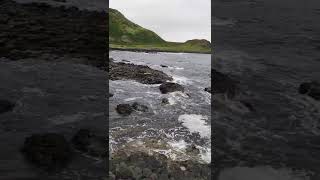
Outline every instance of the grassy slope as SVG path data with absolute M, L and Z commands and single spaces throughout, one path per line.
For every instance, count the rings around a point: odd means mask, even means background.
M 126 18 L 118 11 L 113 9 L 109 9 L 109 48 L 129 49 L 150 50 L 159 51 L 182 52 L 186 52 L 211 53 L 211 45 L 209 41 L 203 40 L 191 40 L 184 43 L 171 42 L 167 42 L 155 33 L 140 26 L 132 22 Z

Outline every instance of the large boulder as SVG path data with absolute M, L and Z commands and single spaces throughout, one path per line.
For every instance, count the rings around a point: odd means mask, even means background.
M 116 111 L 121 115 L 126 116 L 130 115 L 133 111 L 133 109 L 131 105 L 129 104 L 119 104 L 118 106 L 117 104 Z
M 311 81 L 313 82 L 307 82 L 303 83 L 299 86 L 299 90 L 298 90 L 300 94 L 305 94 L 317 100 L 320 100 L 320 83 L 315 81 Z
M 149 68 L 151 67 L 141 65 L 137 65 L 126 63 L 121 62 L 117 63 L 110 60 L 109 61 L 109 76 L 110 80 L 119 80 L 123 79 L 130 80 L 134 80 L 141 83 L 146 84 L 160 84 L 167 81 L 168 80 L 172 80 L 172 77 L 171 77 L 164 73 L 160 71 Z
M 212 76 L 213 90 L 213 94 L 225 94 L 230 98 L 236 97 L 235 96 L 237 92 L 236 82 L 232 79 L 226 75 L 213 69 L 212 70 Z
M 54 170 L 62 168 L 66 166 L 72 156 L 72 150 L 69 144 L 63 135 L 58 134 L 54 133 L 48 133 L 44 134 L 36 134 L 26 138 L 23 146 L 22 151 L 27 159 L 36 165 L 41 167 L 47 170 Z
M 106 156 L 106 144 L 107 142 L 105 137 L 102 137 L 95 134 L 91 131 L 87 129 L 80 129 L 74 136 L 72 139 L 72 142 L 75 148 L 80 151 L 96 157 L 102 157 Z
M 3 113 L 7 112 L 12 111 L 15 106 L 16 105 L 12 102 L 7 100 L 4 100 L 0 99 L 0 114 Z
M 170 82 L 166 82 L 162 84 L 161 84 L 159 88 L 162 94 L 166 94 L 172 92 L 178 91 L 182 91 L 183 93 L 184 89 L 183 86 L 180 85 L 175 83 Z

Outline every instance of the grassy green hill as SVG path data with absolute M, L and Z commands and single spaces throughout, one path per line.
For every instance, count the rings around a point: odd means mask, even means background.
M 190 40 L 183 43 L 173 42 L 168 42 L 164 40 L 154 32 L 144 28 L 134 23 L 129 20 L 122 14 L 118 11 L 114 9 L 109 9 L 109 47 L 118 49 L 135 50 L 165 51 L 172 52 L 188 52 L 207 53 L 211 53 L 211 43 L 206 40 Z

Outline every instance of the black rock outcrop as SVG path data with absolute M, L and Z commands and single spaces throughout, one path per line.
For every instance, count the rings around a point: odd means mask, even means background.
M 109 60 L 109 79 L 112 80 L 120 80 L 124 79 L 129 80 L 134 80 L 141 83 L 146 84 L 160 84 L 172 79 L 171 77 L 164 73 L 160 71 L 149 68 L 151 67 L 141 65 L 137 65 L 119 62 L 119 63 L 114 62 L 111 60 Z
M 184 87 L 176 83 L 168 82 L 164 82 L 166 83 L 161 84 L 159 88 L 162 94 L 166 94 L 172 92 L 178 91 L 182 91 L 182 92 L 184 91 Z

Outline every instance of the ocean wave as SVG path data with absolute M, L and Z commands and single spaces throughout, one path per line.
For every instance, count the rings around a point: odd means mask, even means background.
M 183 114 L 185 115 L 181 115 L 178 117 L 178 121 L 181 122 L 184 127 L 188 128 L 191 133 L 196 132 L 194 133 L 199 133 L 201 137 L 208 138 L 210 138 L 211 134 L 211 126 L 206 122 L 208 119 L 208 117 L 206 116 L 194 114 Z

